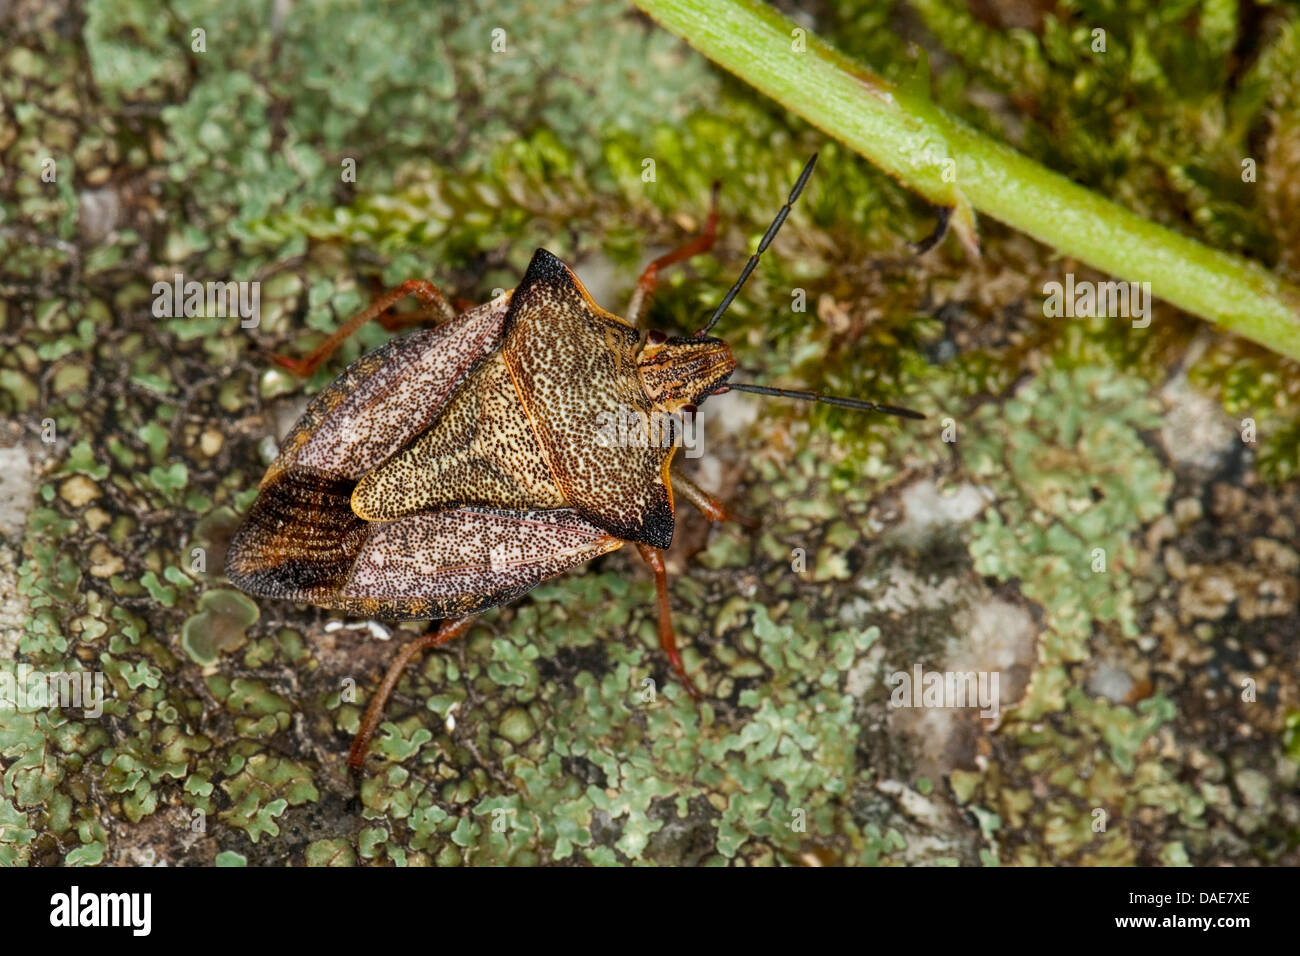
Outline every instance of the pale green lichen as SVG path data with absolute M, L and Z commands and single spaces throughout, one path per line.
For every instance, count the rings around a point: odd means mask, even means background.
M 473 15 L 412 3 L 379 16 L 327 0 L 293 8 L 273 38 L 269 2 L 185 1 L 167 25 L 134 0 L 90 2 L 81 32 L 55 29 L 60 4 L 42 6 L 0 59 L 0 149 L 7 172 L 58 162 L 56 184 L 26 173 L 0 179 L 0 414 L 55 427 L 56 444 L 30 443 L 37 482 L 14 566 L 25 616 L 14 662 L 104 672 L 108 723 L 71 710 L 0 711 L 0 864 L 121 863 L 145 840 L 168 862 L 209 864 L 788 863 L 1249 862 L 1294 850 L 1295 686 L 1267 632 L 1229 619 L 1176 622 L 1184 583 L 1163 565 L 1158 542 L 1175 540 L 1195 564 L 1240 564 L 1294 505 L 1291 488 L 1251 487 L 1249 506 L 1217 530 L 1172 516 L 1175 501 L 1226 493 L 1161 456 L 1155 393 L 1196 333 L 1187 319 L 1162 311 L 1144 335 L 1111 320 L 1049 320 L 1038 303 L 1043 280 L 1063 271 L 1041 250 L 984 222 L 981 272 L 948 246 L 917 260 L 905 246 L 929 230 L 934 213 L 861 161 L 711 69 L 668 36 L 616 6 L 580 3 L 511 4 Z M 381 286 L 421 275 L 470 301 L 512 285 L 538 244 L 590 268 L 614 264 L 613 309 L 652 250 L 679 243 L 702 223 L 711 181 L 723 180 L 719 250 L 665 274 L 651 311 L 655 325 L 686 333 L 715 305 L 813 149 L 819 169 L 783 233 L 720 328 L 755 381 L 832 389 L 918 407 L 932 417 L 916 424 L 774 403 L 716 446 L 724 495 L 765 522 L 755 537 L 683 516 L 672 595 L 688 668 L 711 697 L 696 707 L 670 678 L 656 641 L 652 583 L 632 554 L 613 554 L 483 618 L 460 644 L 429 655 L 403 677 L 357 787 L 342 770 L 349 738 L 392 648 L 355 631 L 325 631 L 326 614 L 231 593 L 220 571 L 227 540 L 254 497 L 279 418 L 387 332 L 366 328 L 305 385 L 268 366 L 267 351 L 304 352 Z M 1248 144 L 1269 133 L 1271 170 L 1290 168 L 1273 120 L 1294 111 L 1293 24 L 1277 9 L 1239 96 L 1217 66 L 1182 84 L 1179 64 L 1212 62 L 1239 28 L 1221 2 L 1115 12 L 1115 59 L 1095 61 L 1075 43 L 1085 23 L 1074 5 L 1011 41 L 951 3 L 915 4 L 949 56 L 934 78 L 935 99 L 1028 152 L 1158 217 L 1176 209 L 1202 240 L 1285 260 L 1286 193 L 1245 190 L 1234 166 Z M 985 769 L 925 770 L 917 743 L 892 731 L 876 660 L 928 660 L 959 633 L 958 601 L 900 618 L 877 607 L 889 569 L 902 567 L 923 583 L 979 591 L 985 576 L 1043 617 L 1027 699 L 990 732 Z M 1268 475 L 1286 479 L 1298 404 L 1289 365 L 1216 338 L 1191 375 L 1239 417 L 1256 416 Z M 888 540 L 894 493 L 919 476 L 989 488 L 993 507 L 924 548 Z M 262 324 L 152 317 L 152 282 L 172 274 L 263 280 Z M 1252 749 L 1228 747 L 1204 712 L 1216 671 L 1234 665 L 1232 642 L 1264 648 L 1281 701 L 1237 714 L 1259 730 Z M 914 67 L 883 6 L 846 4 L 824 14 L 818 29 L 899 79 Z M 1100 656 L 1158 661 L 1149 695 L 1121 703 L 1084 689 Z M 966 97 L 972 82 L 1054 104 L 1051 117 Z M 1136 109 L 1115 107 L 1134 69 L 1148 93 Z M 493 59 L 491 30 L 504 24 L 508 54 Z M 106 232 L 93 203 L 118 203 Z M 193 27 L 206 29 L 207 52 L 190 49 Z M 357 159 L 356 183 L 341 180 L 343 159 Z M 1222 128 L 1207 147 L 1201 117 Z

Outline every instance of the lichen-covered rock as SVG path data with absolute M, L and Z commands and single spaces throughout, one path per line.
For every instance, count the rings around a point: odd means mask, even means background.
M 0 631 L 0 692 L 30 673 L 102 680 L 97 707 L 0 700 L 0 864 L 187 863 L 241 865 L 1124 863 L 1296 863 L 1300 718 L 1296 457 L 1300 379 L 1291 365 L 1158 305 L 1150 327 L 1043 315 L 1042 286 L 1070 265 L 988 221 L 976 265 L 954 245 L 917 259 L 906 250 L 933 219 L 895 184 L 617 5 L 552 1 L 496 4 L 487 13 L 412 1 L 369 14 L 348 3 L 185 2 L 165 21 L 143 0 L 28 1 L 0 13 Z M 345 771 L 347 744 L 396 642 L 416 634 L 239 594 L 221 575 L 228 542 L 284 432 L 332 374 L 391 333 L 366 327 L 306 383 L 270 365 L 269 352 L 304 353 L 385 285 L 427 276 L 456 300 L 481 301 L 512 285 L 539 244 L 570 260 L 604 306 L 619 310 L 643 261 L 699 229 L 712 180 L 722 180 L 722 236 L 715 254 L 665 272 L 651 314 L 658 326 L 688 333 L 717 302 L 812 150 L 822 159 L 801 205 L 720 327 L 749 377 L 916 405 L 931 417 L 918 425 L 732 395 L 709 401 L 700 481 L 764 522 L 754 536 L 683 511 L 668 568 L 686 664 L 708 695 L 698 706 L 671 679 L 657 647 L 651 578 L 622 551 L 538 588 L 404 674 L 359 785 Z M 1011 40 L 996 15 L 940 0 L 912 4 L 945 50 L 934 99 L 1075 179 L 1214 244 L 1294 270 L 1295 49 L 1300 25 L 1270 6 L 1270 38 L 1241 79 L 1224 73 L 1241 27 L 1232 4 L 1115 14 L 1114 55 L 1090 57 L 1053 13 L 1034 14 Z M 186 278 L 261 281 L 260 320 L 156 315 L 154 283 Z M 915 67 L 878 3 L 823 14 L 816 29 L 899 78 Z M 998 673 L 989 708 L 894 707 L 897 674 Z M 1240 176 L 1252 143 L 1268 152 L 1258 194 Z

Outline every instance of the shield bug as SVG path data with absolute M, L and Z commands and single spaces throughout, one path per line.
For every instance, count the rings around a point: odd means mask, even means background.
M 285 440 L 228 552 L 227 574 L 234 585 L 253 595 L 303 602 L 372 618 L 442 620 L 441 626 L 403 647 L 369 703 L 348 760 L 358 770 L 385 703 L 406 665 L 424 650 L 465 633 L 474 614 L 518 598 L 542 581 L 631 542 L 637 547 L 656 577 L 659 640 L 674 673 L 693 696 L 697 693 L 684 670 L 672 626 L 663 553 L 674 537 L 674 489 L 696 504 L 710 521 L 742 520 L 671 467 L 677 443 L 599 441 L 601 416 L 632 413 L 642 421 L 690 417 L 708 397 L 733 389 L 920 418 L 917 412 L 873 402 L 729 381 L 737 365 L 726 342 L 708 334 L 735 298 L 784 222 L 813 170 L 813 155 L 738 278 L 701 330 L 688 337 L 638 329 L 660 269 L 710 249 L 717 231 L 717 186 L 705 230 L 695 240 L 651 262 L 637 283 L 625 318 L 596 305 L 573 272 L 552 253 L 538 249 L 516 288 L 458 315 L 430 282 L 409 281 L 360 312 L 304 361 L 279 360 L 303 374 L 312 371 L 346 335 L 412 293 L 446 319 L 435 327 L 400 338 L 359 359 L 314 398 Z

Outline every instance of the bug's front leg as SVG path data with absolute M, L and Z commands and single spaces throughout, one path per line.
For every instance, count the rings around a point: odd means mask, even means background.
M 674 250 L 655 259 L 645 267 L 630 298 L 626 316 L 627 320 L 635 325 L 640 325 L 647 305 L 656 285 L 658 270 L 672 264 L 709 251 L 715 245 L 720 183 L 715 182 L 712 189 L 710 211 L 704 229 L 699 236 Z
M 659 638 L 661 647 L 668 658 L 671 668 L 692 698 L 699 699 L 701 694 L 686 673 L 676 642 L 675 633 L 672 626 L 666 571 L 662 556 L 663 552 L 644 543 L 638 543 L 638 550 L 654 572 L 657 594 Z
M 680 492 L 698 508 L 709 521 L 719 523 L 730 521 L 738 524 L 751 531 L 757 531 L 761 526 L 759 522 L 730 510 L 726 505 L 705 491 L 674 467 L 672 471 L 673 489 Z
M 406 667 L 426 649 L 444 644 L 464 634 L 473 622 L 475 615 L 446 620 L 437 629 L 407 643 L 395 658 L 369 704 L 349 752 L 348 764 L 353 772 L 359 771 L 364 761 L 369 744 L 382 718 L 386 703 Z
M 433 283 L 426 280 L 418 279 L 409 281 L 385 293 L 342 325 L 304 359 L 297 359 L 276 354 L 271 357 L 276 363 L 300 376 L 309 376 L 337 349 L 339 345 L 364 324 L 375 319 L 382 319 L 383 313 L 406 296 L 413 295 L 445 321 L 456 317 L 457 313 Z

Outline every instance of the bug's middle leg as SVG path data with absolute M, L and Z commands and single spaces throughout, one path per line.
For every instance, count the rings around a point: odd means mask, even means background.
M 730 521 L 739 524 L 749 530 L 755 531 L 762 527 L 758 521 L 734 512 L 723 503 L 705 491 L 687 477 L 675 466 L 672 470 L 673 489 L 679 491 L 698 508 L 709 521 L 719 523 Z
M 643 543 L 638 543 L 639 552 L 645 561 L 650 565 L 655 577 L 657 595 L 658 629 L 661 648 L 667 657 L 672 670 L 692 698 L 698 699 L 701 695 L 687 674 L 677 646 L 675 634 L 672 624 L 666 572 L 661 551 Z
M 386 703 L 406 667 L 425 650 L 448 642 L 464 634 L 473 622 L 475 615 L 446 620 L 439 627 L 404 645 L 390 666 L 384 678 L 371 699 L 349 752 L 348 765 L 354 772 L 359 771 L 364 761 L 369 744 L 382 718 Z
M 632 324 L 639 325 L 657 282 L 658 271 L 662 268 L 709 251 L 715 245 L 720 183 L 714 182 L 712 190 L 710 212 L 704 228 L 699 236 L 666 254 L 655 259 L 645 267 L 630 298 L 626 318 Z
M 339 345 L 364 324 L 375 319 L 380 319 L 387 329 L 389 323 L 383 321 L 383 314 L 397 302 L 409 295 L 414 295 L 438 317 L 445 321 L 455 318 L 457 313 L 433 283 L 426 280 L 418 279 L 408 281 L 385 293 L 342 325 L 305 358 L 299 359 L 276 354 L 271 357 L 276 363 L 300 376 L 310 376 L 337 349 Z

